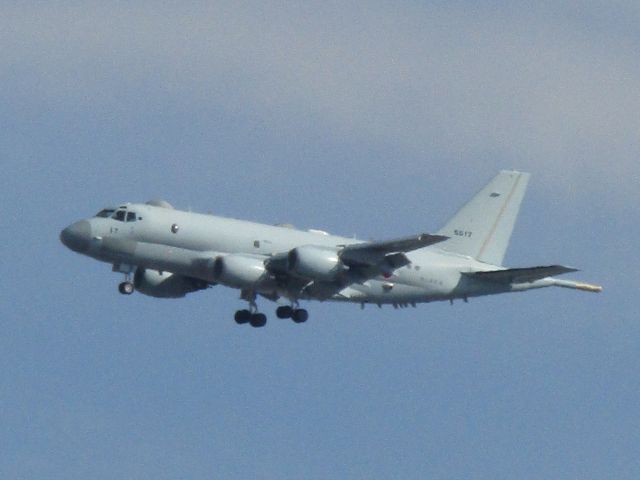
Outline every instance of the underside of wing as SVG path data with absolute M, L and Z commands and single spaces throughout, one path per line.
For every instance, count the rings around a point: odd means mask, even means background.
M 465 273 L 465 275 L 474 278 L 503 284 L 522 283 L 533 282 L 548 277 L 578 271 L 577 269 L 559 265 L 554 265 L 550 266 L 541 266 L 522 268 L 517 268 L 489 271 L 475 272 Z

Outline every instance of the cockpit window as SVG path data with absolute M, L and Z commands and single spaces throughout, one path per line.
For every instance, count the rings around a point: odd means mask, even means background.
M 128 211 L 130 212 L 127 212 L 126 220 L 127 222 L 131 222 L 136 221 L 136 213 L 134 212 Z
M 125 220 L 126 214 L 127 212 L 123 210 L 120 210 L 116 211 L 112 218 L 118 221 L 120 221 L 124 222 Z
M 116 210 L 112 209 L 103 209 L 95 215 L 96 217 L 103 218 L 107 218 L 111 216 L 114 212 Z

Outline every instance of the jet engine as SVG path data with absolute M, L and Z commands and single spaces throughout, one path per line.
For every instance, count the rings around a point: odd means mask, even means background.
M 134 285 L 136 290 L 145 295 L 160 298 L 182 298 L 188 293 L 207 288 L 208 284 L 205 281 L 176 274 L 147 269 L 139 268 L 135 271 L 134 280 Z
M 215 259 L 213 265 L 213 279 L 217 282 L 229 287 L 238 288 L 250 288 L 265 284 L 270 280 L 270 275 L 266 271 L 263 259 L 237 254 L 231 254 L 224 256 L 220 256 Z
M 313 280 L 326 281 L 333 281 L 348 268 L 341 261 L 335 248 L 307 245 L 294 248 L 288 254 L 288 269 L 299 276 Z

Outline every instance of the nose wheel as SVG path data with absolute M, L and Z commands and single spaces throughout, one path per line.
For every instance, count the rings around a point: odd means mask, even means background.
M 134 291 L 134 287 L 133 283 L 129 281 L 125 281 L 125 282 L 120 283 L 118 287 L 119 292 L 124 295 L 131 295 Z
M 120 294 L 127 295 L 131 295 L 135 290 L 134 284 L 132 281 L 132 275 L 133 267 L 130 265 L 118 264 L 114 264 L 113 271 L 117 272 L 124 273 L 124 281 L 118 285 L 118 290 Z

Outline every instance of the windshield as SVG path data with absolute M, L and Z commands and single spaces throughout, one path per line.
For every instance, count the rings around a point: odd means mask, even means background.
M 115 209 L 103 209 L 95 215 L 95 217 L 106 218 L 110 217 L 113 213 L 114 213 Z
M 117 210 L 112 216 L 112 218 L 118 221 L 127 222 L 132 222 L 136 221 L 136 213 L 134 212 L 123 210 Z

